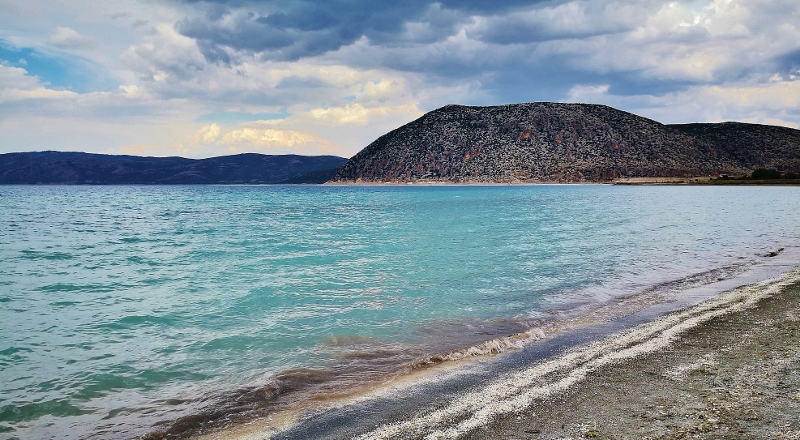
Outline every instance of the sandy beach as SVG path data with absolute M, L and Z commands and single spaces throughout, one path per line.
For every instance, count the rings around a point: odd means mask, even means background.
M 746 307 L 713 318 L 683 333 L 669 346 L 625 361 L 597 368 L 578 383 L 559 394 L 536 400 L 521 412 L 506 415 L 464 437 L 474 439 L 571 439 L 586 438 L 611 439 L 800 439 L 800 283 L 795 283 Z

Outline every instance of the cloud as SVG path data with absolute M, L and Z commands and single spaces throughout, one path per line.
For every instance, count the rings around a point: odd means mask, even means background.
M 582 85 L 573 87 L 569 96 L 572 102 L 600 102 L 666 123 L 715 122 L 735 121 L 779 125 L 796 128 L 800 127 L 800 80 L 788 81 L 777 79 L 771 82 L 762 84 L 751 84 L 744 82 L 725 85 L 696 85 L 659 96 L 647 95 L 615 95 L 608 85 Z
M 138 86 L 134 85 L 120 85 L 118 88 L 124 96 L 133 98 L 142 96 L 142 90 Z
M 219 125 L 215 123 L 201 127 L 195 133 L 195 134 L 190 137 L 190 141 L 194 144 L 207 143 L 211 143 L 215 141 L 219 138 L 221 133 L 221 129 Z
M 287 151 L 291 150 L 328 149 L 331 145 L 330 141 L 311 134 L 298 131 L 271 129 L 262 129 L 250 127 L 246 127 L 230 131 L 221 136 L 217 141 L 217 143 L 226 145 L 229 150 L 239 150 L 243 148 L 253 147 L 258 150 L 263 150 L 270 151 L 274 150 Z
M 225 129 L 215 122 L 201 127 L 181 141 L 175 144 L 174 150 L 184 154 L 194 156 L 226 154 L 252 151 L 270 154 L 283 154 L 295 152 L 302 154 L 329 154 L 336 153 L 338 148 L 336 144 L 330 140 L 305 130 L 280 127 L 282 120 L 269 120 L 240 124 L 231 128 Z
M 171 148 L 165 148 L 164 145 L 158 144 L 138 143 L 114 148 L 108 148 L 103 152 L 107 154 L 118 154 L 138 156 L 150 156 L 161 157 L 179 155 L 184 155 L 190 151 L 190 150 L 182 146 L 176 145 Z
M 775 57 L 773 61 L 775 74 L 779 77 L 784 79 L 793 80 L 800 78 L 800 50 L 796 50 L 789 53 Z
M 58 26 L 54 33 L 49 36 L 48 43 L 50 45 L 60 49 L 75 50 L 82 50 L 91 49 L 96 46 L 96 41 L 93 39 L 79 35 L 76 31 L 68 27 Z
M 773 111 L 772 115 L 778 115 L 783 109 L 800 109 L 800 81 L 779 81 L 772 84 L 754 86 L 742 85 L 729 87 L 713 86 L 706 91 L 708 98 L 714 102 L 722 102 L 738 109 L 750 109 L 751 115 L 756 111 L 763 114 L 763 109 L 769 109 Z
M 462 25 L 471 21 L 475 14 L 495 14 L 527 7 L 539 3 L 553 3 L 542 1 L 519 0 L 500 2 L 411 0 L 400 2 L 376 2 L 369 0 L 335 0 L 325 1 L 301 0 L 292 2 L 268 1 L 240 1 L 198 5 L 190 2 L 198 8 L 207 8 L 206 13 L 184 18 L 175 25 L 179 33 L 196 40 L 210 62 L 220 62 L 219 53 L 239 52 L 246 54 L 257 54 L 265 60 L 293 61 L 323 55 L 353 44 L 363 38 L 380 47 L 392 47 L 441 41 L 457 33 Z
M 25 68 L 20 67 L 8 66 L 0 64 L 0 90 L 27 89 L 37 88 L 41 86 L 37 78 L 30 76 Z
M 607 97 L 610 86 L 606 84 L 601 85 L 576 85 L 569 90 L 567 101 L 571 102 L 582 103 L 589 103 L 600 102 Z
M 421 14 L 418 1 L 379 3 L 368 1 L 355 2 L 342 0 L 333 0 L 328 2 L 299 1 L 287 3 L 283 2 L 244 2 L 222 12 L 215 10 L 216 14 L 185 18 L 176 24 L 177 30 L 183 35 L 195 39 L 206 49 L 205 54 L 210 62 L 218 62 L 219 58 L 214 54 L 230 50 L 252 54 L 256 53 L 265 59 L 291 61 L 323 54 L 353 43 L 363 36 L 373 36 L 380 39 L 382 35 L 402 32 L 404 22 Z
M 253 126 L 241 126 L 225 131 L 217 124 L 212 124 L 202 127 L 187 138 L 187 142 L 176 143 L 175 150 L 183 154 L 192 155 L 214 155 L 247 152 L 259 152 L 269 154 L 283 154 L 294 153 L 314 155 L 323 154 L 330 154 L 336 151 L 336 146 L 329 140 L 307 132 L 296 130 L 288 130 L 277 128 L 268 128 Z
M 340 125 L 345 124 L 366 125 L 369 120 L 370 111 L 359 104 L 352 104 L 344 107 L 340 107 L 321 109 L 313 109 L 308 112 L 311 118 L 328 125 Z
M 475 23 L 467 28 L 470 36 L 481 41 L 500 45 L 530 43 L 571 38 L 584 38 L 598 35 L 619 33 L 633 29 L 638 22 L 638 18 L 649 13 L 647 3 L 639 4 L 626 4 L 626 2 L 586 2 L 573 1 L 562 4 L 547 4 L 537 8 L 511 12 L 501 15 L 494 15 L 476 18 Z
M 408 104 L 400 107 L 379 107 L 367 108 L 360 104 L 356 103 L 347 105 L 342 107 L 337 107 L 312 109 L 308 113 L 310 119 L 323 124 L 332 126 L 349 125 L 359 125 L 364 126 L 368 124 L 375 118 L 388 115 L 392 113 L 405 113 L 413 115 L 421 116 L 422 114 L 416 106 L 412 104 Z
M 5 115 L 19 115 L 32 112 L 41 114 L 41 107 L 48 104 L 41 101 L 72 100 L 79 96 L 76 92 L 61 90 L 55 90 L 44 87 L 36 77 L 29 76 L 25 68 L 0 65 L 0 119 Z
M 206 63 L 195 41 L 176 32 L 171 26 L 164 24 L 159 24 L 141 45 L 131 46 L 122 54 L 121 61 L 128 68 L 137 73 L 141 81 L 162 83 L 166 84 L 190 80 L 205 69 Z
M 30 90 L 8 89 L 0 90 L 0 102 L 31 100 L 46 99 L 65 99 L 74 98 L 78 96 L 76 92 L 47 89 L 43 87 L 40 87 L 35 89 Z
M 316 89 L 330 86 L 330 84 L 322 79 L 311 76 L 303 76 L 291 75 L 282 78 L 275 86 L 276 89 L 290 89 L 294 88 L 311 89 Z

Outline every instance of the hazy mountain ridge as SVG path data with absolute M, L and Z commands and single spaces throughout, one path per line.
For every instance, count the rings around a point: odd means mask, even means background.
M 488 107 L 446 106 L 428 113 L 420 118 L 379 138 L 356 155 L 336 173 L 332 182 L 463 182 L 467 183 L 496 182 L 598 182 L 620 177 L 681 177 L 725 174 L 740 175 L 760 167 L 800 169 L 800 131 L 787 128 L 748 124 L 701 124 L 667 125 L 603 105 L 547 103 L 528 103 Z
M 250 153 L 201 159 L 190 159 L 178 157 L 148 157 L 48 151 L 0 154 L 0 184 L 268 184 L 291 183 L 325 183 L 347 159 L 333 156 L 266 155 Z

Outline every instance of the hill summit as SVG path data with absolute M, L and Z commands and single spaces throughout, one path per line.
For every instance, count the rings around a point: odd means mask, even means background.
M 380 137 L 349 160 L 333 177 L 332 182 L 395 183 L 421 182 L 487 183 L 561 182 L 600 182 L 623 177 L 687 177 L 725 174 L 744 175 L 756 168 L 784 169 L 794 172 L 800 171 L 800 131 L 783 127 L 738 123 L 694 124 L 668 125 L 603 105 L 552 103 L 543 102 L 484 107 L 449 105 L 430 112 L 418 119 Z

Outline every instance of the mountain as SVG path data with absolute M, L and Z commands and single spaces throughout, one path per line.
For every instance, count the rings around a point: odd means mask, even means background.
M 667 125 L 603 105 L 550 103 L 529 103 L 487 107 L 449 105 L 428 113 L 420 118 L 381 137 L 365 148 L 338 170 L 331 182 L 462 182 L 466 183 L 497 182 L 599 182 L 622 177 L 684 177 L 726 174 L 735 175 L 749 174 L 754 168 L 782 168 L 800 172 L 800 131 L 789 128 L 737 123 Z
M 147 157 L 47 151 L 0 154 L 0 184 L 268 184 L 291 183 L 325 183 L 347 159 L 333 156 L 264 155 L 251 153 L 202 159 L 190 159 L 178 157 Z

